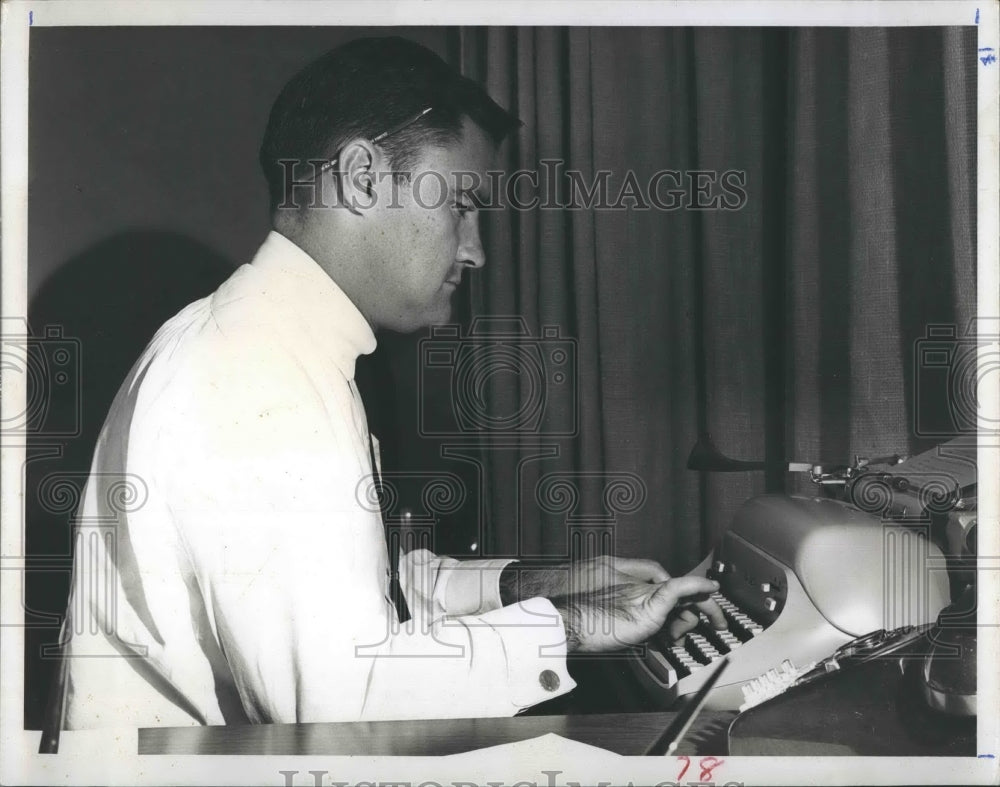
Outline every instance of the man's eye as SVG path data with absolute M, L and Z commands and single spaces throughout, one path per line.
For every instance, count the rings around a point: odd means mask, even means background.
M 467 214 L 476 210 L 476 206 L 466 203 L 458 202 L 454 204 L 456 210 L 460 216 L 464 216 Z

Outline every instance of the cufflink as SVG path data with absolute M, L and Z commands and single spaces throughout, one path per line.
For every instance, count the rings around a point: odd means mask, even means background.
M 557 690 L 560 685 L 560 678 L 553 670 L 545 670 L 540 673 L 539 678 L 540 683 L 543 689 L 550 692 Z

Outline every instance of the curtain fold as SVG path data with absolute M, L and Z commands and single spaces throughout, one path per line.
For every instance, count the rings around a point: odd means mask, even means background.
M 879 452 L 879 443 L 888 435 L 905 435 L 901 347 L 891 338 L 900 336 L 900 286 L 896 239 L 897 211 L 895 201 L 897 171 L 893 165 L 895 142 L 892 132 L 889 99 L 893 80 L 887 31 L 879 28 L 852 31 L 848 39 L 847 152 L 848 229 L 850 238 L 846 268 L 849 275 L 849 308 L 843 328 L 848 334 L 849 360 L 849 419 L 847 423 L 848 449 L 869 455 Z
M 501 152 L 503 170 L 536 173 L 537 185 L 522 175 L 516 197 L 539 205 L 488 212 L 484 220 L 488 263 L 470 289 L 472 314 L 523 317 L 543 370 L 541 378 L 499 373 L 490 377 L 486 399 L 497 413 L 525 412 L 542 395 L 541 427 L 480 435 L 489 504 L 488 548 L 495 554 L 566 554 L 572 528 L 599 526 L 613 533 L 614 552 L 657 558 L 675 573 L 701 560 L 744 499 L 761 491 L 809 488 L 801 479 L 759 473 L 708 475 L 686 470 L 686 456 L 702 431 L 733 457 L 848 462 L 854 454 L 911 453 L 933 442 L 919 434 L 914 396 L 921 374 L 914 348 L 931 323 L 965 324 L 975 311 L 975 34 L 968 29 L 468 28 L 460 30 L 460 66 L 526 123 Z M 691 179 L 702 178 L 717 199 L 723 173 L 735 173 L 743 185 L 710 210 L 665 206 L 671 198 L 698 199 Z M 575 385 L 557 384 L 546 353 L 569 342 L 575 362 Z M 605 177 L 607 201 L 588 205 L 575 186 L 600 184 Z M 651 204 L 650 180 L 662 172 L 656 193 L 661 205 Z M 576 431 L 564 429 L 565 413 L 576 413 Z

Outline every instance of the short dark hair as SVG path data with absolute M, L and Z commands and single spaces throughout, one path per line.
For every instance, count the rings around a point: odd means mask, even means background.
M 344 144 L 354 137 L 372 137 L 410 120 L 429 106 L 433 111 L 381 143 L 395 172 L 411 169 L 424 145 L 450 143 L 460 139 L 463 115 L 470 117 L 497 145 L 522 122 L 497 104 L 480 85 L 457 72 L 432 51 L 412 41 L 397 37 L 362 38 L 337 47 L 303 69 L 287 83 L 273 105 L 258 157 L 268 183 L 272 214 L 284 200 L 285 172 L 280 160 L 306 163 L 310 160 L 333 158 Z

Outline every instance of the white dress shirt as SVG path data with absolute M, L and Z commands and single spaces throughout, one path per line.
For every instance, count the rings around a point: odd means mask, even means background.
M 360 312 L 311 257 L 278 233 L 270 233 L 251 264 L 242 266 L 214 294 L 186 307 L 159 330 L 121 387 L 101 433 L 77 519 L 73 587 L 68 614 L 68 728 L 505 716 L 574 688 L 565 666 L 565 635 L 560 617 L 548 600 L 539 598 L 502 608 L 497 578 L 506 561 L 454 561 L 418 549 L 401 561 L 401 581 L 414 620 L 400 626 L 389 602 L 385 537 L 378 507 L 365 499 L 363 480 L 372 474 L 366 418 L 353 382 L 356 357 L 374 351 L 376 338 Z

